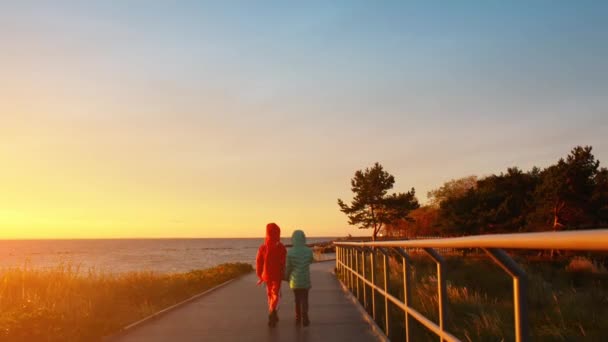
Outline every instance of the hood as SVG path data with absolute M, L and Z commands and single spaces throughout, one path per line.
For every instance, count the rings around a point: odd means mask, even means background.
M 276 243 L 280 241 L 280 228 L 277 224 L 273 223 L 269 223 L 266 227 L 266 236 L 265 240 L 266 244 L 272 243 Z
M 301 230 L 297 230 L 293 232 L 292 237 L 292 243 L 294 247 L 301 246 L 305 246 L 306 244 L 306 238 L 305 233 Z

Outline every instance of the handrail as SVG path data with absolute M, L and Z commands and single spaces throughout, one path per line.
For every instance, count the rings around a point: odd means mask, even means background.
M 371 314 L 376 320 L 376 293 L 384 299 L 384 334 L 389 335 L 389 324 L 388 303 L 391 302 L 405 313 L 405 331 L 406 341 L 410 341 L 409 320 L 413 318 L 437 335 L 441 341 L 460 341 L 445 329 L 447 298 L 446 294 L 445 263 L 443 257 L 434 248 L 479 248 L 513 278 L 514 321 L 515 337 L 518 342 L 529 341 L 527 306 L 526 301 L 527 277 L 523 269 L 502 249 L 528 249 L 545 250 L 552 249 L 598 251 L 608 251 L 608 229 L 593 230 L 504 234 L 494 234 L 449 238 L 439 238 L 412 240 L 358 242 L 334 242 L 336 249 L 336 268 L 341 281 L 360 299 L 360 293 L 363 293 L 363 302 L 367 309 L 367 288 L 371 289 Z M 408 249 L 422 250 L 431 257 L 437 266 L 437 287 L 439 322 L 434 322 L 410 306 L 410 263 Z M 389 293 L 387 285 L 389 268 L 387 259 L 393 249 L 402 260 L 403 269 L 404 301 L 398 299 Z M 383 269 L 383 286 L 376 285 L 375 266 Z M 380 251 L 384 258 L 375 258 L 376 251 Z M 366 266 L 366 252 L 370 255 L 369 266 Z M 359 262 L 359 253 L 361 253 L 361 262 Z M 379 260 L 377 266 L 374 260 Z
M 556 232 L 521 233 L 505 234 L 491 234 L 448 238 L 405 240 L 361 242 L 333 242 L 338 246 L 382 247 L 425 248 L 490 248 L 513 249 L 551 249 L 599 251 L 608 250 L 608 229 L 598 229 L 596 230 L 562 231 Z
M 427 318 L 421 313 L 411 307 L 406 305 L 398 299 L 386 291 L 381 288 L 377 288 L 376 291 L 397 306 L 403 310 L 408 314 L 413 316 L 421 323 L 429 329 L 437 334 L 447 341 L 459 341 L 457 338 L 446 332 L 441 330 L 439 326 Z M 373 283 L 359 275 L 355 274 L 361 281 L 369 286 L 375 286 Z M 345 265 L 345 269 L 352 272 L 354 271 Z

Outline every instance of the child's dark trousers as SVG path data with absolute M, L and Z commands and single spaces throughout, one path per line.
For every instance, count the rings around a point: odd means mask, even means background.
M 308 299 L 309 289 L 307 288 L 303 289 L 299 289 L 295 288 L 297 289 L 293 289 L 295 300 L 296 320 L 301 321 L 308 322 Z

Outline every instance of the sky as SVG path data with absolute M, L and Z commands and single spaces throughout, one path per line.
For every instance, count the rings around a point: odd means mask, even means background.
M 379 162 L 396 178 L 395 191 L 414 189 L 423 204 L 429 191 L 452 179 L 474 174 L 482 177 L 517 165 L 525 170 L 534 166 L 545 167 L 564 157 L 576 145 L 593 145 L 595 157 L 608 167 L 608 1 L 309 1 L 305 2 L 239 1 L 119 1 L 2 1 L 0 7 L 0 238 L 243 237 L 262 237 L 267 222 L 278 222 L 285 236 L 298 227 L 314 237 L 370 234 L 349 226 L 336 199 L 351 200 L 350 181 L 355 171 Z

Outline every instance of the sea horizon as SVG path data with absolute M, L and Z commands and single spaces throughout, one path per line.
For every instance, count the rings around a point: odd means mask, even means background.
M 227 239 L 264 239 L 266 236 L 260 236 L 258 237 L 122 237 L 80 238 L 0 238 L 0 241 L 61 241 L 84 240 L 197 240 L 216 239 L 220 240 Z M 342 238 L 347 236 L 307 236 L 307 238 L 314 239 L 323 239 L 321 238 L 333 239 Z M 352 235 L 352 237 L 364 237 L 369 235 Z M 281 236 L 282 239 L 292 238 L 290 236 Z
M 93 268 L 114 273 L 137 271 L 150 271 L 163 273 L 186 272 L 196 269 L 203 269 L 226 263 L 243 262 L 253 264 L 258 249 L 264 238 L 247 237 L 249 238 L 136 238 L 68 239 L 22 239 L 0 240 L 0 270 L 15 267 L 41 269 L 52 269 L 60 265 L 70 265 L 85 270 Z M 336 237 L 307 237 L 308 243 L 320 243 L 332 241 Z M 280 239 L 286 245 L 290 243 L 290 237 L 285 236 Z

